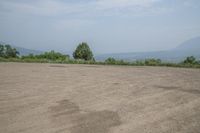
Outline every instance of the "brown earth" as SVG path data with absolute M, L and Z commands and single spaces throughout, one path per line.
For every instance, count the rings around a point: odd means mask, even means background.
M 118 66 L 75 65 L 47 64 L 8 63 L 0 63 L 0 133 L 200 133 L 200 69 L 171 68 L 163 67 L 140 67 Z

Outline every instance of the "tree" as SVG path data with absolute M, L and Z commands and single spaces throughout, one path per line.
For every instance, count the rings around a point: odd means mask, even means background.
M 9 45 L 1 45 L 0 43 L 0 57 L 11 58 L 9 57 L 16 58 L 19 53 L 15 48 L 13 48 Z
M 4 57 L 4 45 L 0 44 L 0 57 Z
M 190 56 L 186 58 L 183 62 L 185 64 L 196 64 L 197 62 L 195 57 L 194 56 Z
M 198 64 L 200 65 L 200 60 L 198 60 L 197 63 Z
M 6 45 L 4 46 L 5 48 L 5 57 L 7 58 L 11 57 L 16 58 L 19 53 L 14 47 L 13 49 L 10 45 Z
M 87 61 L 90 60 L 94 60 L 93 54 L 91 50 L 90 49 L 90 48 L 87 43 L 83 42 L 79 44 L 73 54 L 73 57 L 76 59 L 82 59 Z

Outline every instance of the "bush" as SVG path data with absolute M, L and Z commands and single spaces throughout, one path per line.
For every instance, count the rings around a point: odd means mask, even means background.
M 198 62 L 194 56 L 190 56 L 186 58 L 183 62 L 185 64 L 198 64 Z
M 161 64 L 161 60 L 159 59 L 146 59 L 145 61 L 145 65 L 152 66 L 156 66 Z
M 43 61 L 44 60 L 49 62 L 53 61 L 57 62 L 61 62 L 65 61 L 69 59 L 69 55 L 64 55 L 58 52 L 52 51 L 48 52 L 43 53 L 45 54 L 36 55 L 30 54 L 26 56 L 22 56 L 21 59 L 26 60 L 32 61 L 30 60 L 34 61 L 33 62 L 37 60 L 39 61 Z
M 117 61 L 113 58 L 110 57 L 106 59 L 105 62 L 107 64 L 115 64 L 116 62 Z
M 132 62 L 132 65 L 137 66 L 144 66 L 145 65 L 144 61 L 140 60 L 136 60 L 135 62 Z

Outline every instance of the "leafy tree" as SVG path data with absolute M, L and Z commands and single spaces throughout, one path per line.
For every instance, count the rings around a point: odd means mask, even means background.
M 91 50 L 90 49 L 90 48 L 87 43 L 83 42 L 79 44 L 73 54 L 73 57 L 76 59 L 82 59 L 87 61 L 90 60 L 94 60 L 93 54 Z
M 4 45 L 0 44 L 0 57 L 4 57 Z
M 198 60 L 197 63 L 198 64 L 200 65 L 200 60 Z
M 19 54 L 19 52 L 14 48 L 13 48 L 9 45 L 0 45 L 0 57 L 11 58 L 9 57 L 16 58 Z
M 12 58 L 18 57 L 16 56 L 20 53 L 14 48 L 13 48 L 9 45 L 5 45 L 5 57 L 9 58 L 10 57 L 14 57 Z
M 190 56 L 186 58 L 183 62 L 185 64 L 197 64 L 196 58 L 194 56 Z

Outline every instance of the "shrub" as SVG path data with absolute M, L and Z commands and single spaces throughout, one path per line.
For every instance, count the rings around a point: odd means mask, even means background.
M 154 66 L 160 65 L 161 64 L 161 60 L 159 59 L 146 59 L 145 61 L 145 65 Z
M 190 56 L 186 58 L 183 62 L 185 64 L 198 64 L 198 60 L 197 62 L 196 59 L 194 56 Z
M 110 57 L 106 59 L 105 62 L 107 64 L 115 64 L 116 62 L 117 61 L 113 58 Z
M 144 61 L 140 60 L 136 60 L 135 62 L 132 62 L 132 65 L 139 66 L 144 66 L 145 65 Z
M 28 59 L 29 61 L 33 60 L 34 61 L 39 60 L 37 61 L 46 60 L 49 62 L 53 61 L 58 62 L 62 62 L 69 59 L 69 55 L 64 55 L 58 52 L 52 51 L 48 52 L 46 52 L 42 54 L 36 55 L 30 54 L 26 56 L 22 56 L 21 59 L 26 60 Z

